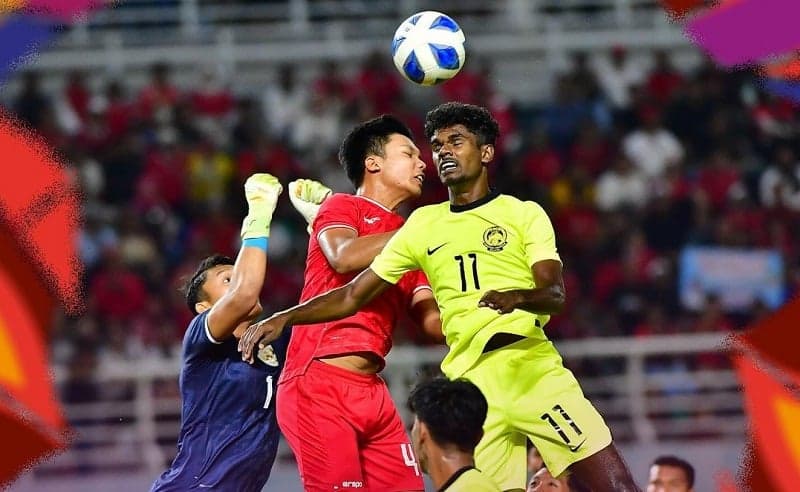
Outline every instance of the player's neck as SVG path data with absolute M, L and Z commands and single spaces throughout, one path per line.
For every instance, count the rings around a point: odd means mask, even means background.
M 477 201 L 487 196 L 490 192 L 488 180 L 484 178 L 480 178 L 472 182 L 459 183 L 448 188 L 449 197 L 451 205 L 467 205 Z
M 408 194 L 403 190 L 394 189 L 387 187 L 380 183 L 374 182 L 369 182 L 365 181 L 356 191 L 356 195 L 364 197 L 378 203 L 389 210 L 396 211 L 401 204 L 408 199 Z
M 442 450 L 429 460 L 428 467 L 428 472 L 434 485 L 437 491 L 457 472 L 465 467 L 470 467 L 474 466 L 474 460 L 473 455 L 459 451 Z

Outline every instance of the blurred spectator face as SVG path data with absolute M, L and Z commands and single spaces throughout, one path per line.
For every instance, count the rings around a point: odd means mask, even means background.
M 661 125 L 661 116 L 657 108 L 651 107 L 647 107 L 643 108 L 640 115 L 642 123 L 645 129 L 649 130 L 653 130 L 658 129 Z
M 373 176 L 386 187 L 404 192 L 408 197 L 419 197 L 422 192 L 422 183 L 424 179 L 425 164 L 420 157 L 420 152 L 412 140 L 403 135 L 393 134 L 385 145 L 383 150 L 384 156 L 369 156 L 366 160 L 366 179 Z M 375 175 L 375 171 L 381 171 Z
M 154 82 L 159 85 L 167 85 L 169 81 L 169 69 L 167 65 L 162 63 L 159 63 L 153 66 L 151 74 Z
M 587 69 L 588 63 L 588 58 L 585 52 L 575 52 L 572 57 L 573 65 L 576 70 L 582 70 Z
M 795 156 L 794 152 L 791 147 L 787 146 L 782 146 L 776 153 L 776 162 L 778 166 L 785 170 L 791 170 L 795 162 Z
M 664 465 L 653 465 L 650 469 L 650 476 L 646 492 L 693 492 L 694 489 L 689 486 L 688 479 L 685 473 L 680 467 Z
M 634 167 L 630 160 L 624 155 L 620 154 L 615 161 L 614 167 L 614 171 L 618 174 L 623 175 L 627 175 L 634 171 Z
M 612 60 L 613 64 L 617 67 L 622 67 L 625 63 L 627 59 L 627 53 L 626 49 L 620 46 L 618 46 L 612 49 Z
M 295 74 L 294 70 L 293 65 L 289 64 L 281 67 L 279 71 L 278 78 L 278 83 L 280 87 L 287 91 L 293 90 L 295 83 Z
M 655 69 L 658 71 L 663 72 L 672 71 L 672 66 L 671 61 L 667 52 L 659 50 L 654 54 L 655 60 Z
M 528 485 L 527 492 L 569 492 L 570 488 L 565 478 L 557 479 L 552 476 L 547 468 L 541 468 L 532 478 Z
M 23 80 L 22 84 L 23 88 L 23 92 L 30 94 L 38 93 L 40 89 L 40 76 L 38 72 L 30 70 L 32 71 L 26 71 L 23 76 Z

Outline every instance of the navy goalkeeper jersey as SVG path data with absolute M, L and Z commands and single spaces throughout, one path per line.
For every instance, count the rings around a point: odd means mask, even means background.
M 194 317 L 186 332 L 183 341 L 180 386 L 182 400 L 181 427 L 177 445 L 177 453 L 171 465 L 152 485 L 151 492 L 202 490 L 229 491 L 234 492 L 261 491 L 266 483 L 276 456 L 280 432 L 276 421 L 274 397 L 290 334 L 290 329 L 271 345 L 260 351 L 254 364 L 243 362 L 237 348 L 238 340 L 233 336 L 222 342 L 214 340 L 207 327 L 208 310 Z

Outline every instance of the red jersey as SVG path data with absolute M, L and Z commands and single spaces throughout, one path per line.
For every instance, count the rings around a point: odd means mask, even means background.
M 371 352 L 383 359 L 392 347 L 391 335 L 401 310 L 407 309 L 415 292 L 421 289 L 430 287 L 422 271 L 408 272 L 396 285 L 392 286 L 352 316 L 337 321 L 301 326 L 293 330 L 281 379 L 286 380 L 303 374 L 313 359 L 326 356 L 359 352 Z M 303 291 L 299 302 L 302 302 L 346 284 L 360 272 L 340 274 L 333 269 L 318 244 L 318 236 L 327 229 L 342 227 L 349 228 L 357 232 L 359 237 L 398 230 L 404 222 L 404 218 L 372 200 L 361 196 L 345 194 L 334 194 L 323 203 L 313 224 L 313 232 L 309 241 Z

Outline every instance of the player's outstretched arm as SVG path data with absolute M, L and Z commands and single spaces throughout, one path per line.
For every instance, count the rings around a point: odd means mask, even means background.
M 481 307 L 487 307 L 495 310 L 502 314 L 510 313 L 515 309 L 520 309 L 537 314 L 557 314 L 563 309 L 566 299 L 566 294 L 563 280 L 561 263 L 556 260 L 544 260 L 535 263 L 532 267 L 532 272 L 536 287 L 532 289 L 518 289 L 500 292 L 491 290 L 485 293 L 477 305 Z
M 412 298 L 410 309 L 411 317 L 422 330 L 426 337 L 433 342 L 442 344 L 446 342 L 442 329 L 442 324 L 440 311 L 432 292 L 430 289 L 421 289 L 416 292 Z
M 238 348 L 242 355 L 242 359 L 249 362 L 253 361 L 254 348 L 258 344 L 259 350 L 279 337 L 286 326 L 292 326 L 314 323 L 338 320 L 354 314 L 360 307 L 369 302 L 388 288 L 391 284 L 383 280 L 370 269 L 366 269 L 347 284 L 315 297 L 301 304 L 274 314 L 269 318 L 248 327 L 244 335 L 240 338 Z
M 243 242 L 232 271 L 228 290 L 210 309 L 207 320 L 209 332 L 214 339 L 220 341 L 230 336 L 240 324 L 251 320 L 261 312 L 259 298 L 266 272 L 267 262 L 267 247 L 271 220 L 278 198 L 282 191 L 282 186 L 274 176 L 262 172 L 249 177 L 244 185 L 248 208 L 248 214 L 244 219 L 241 234 Z

